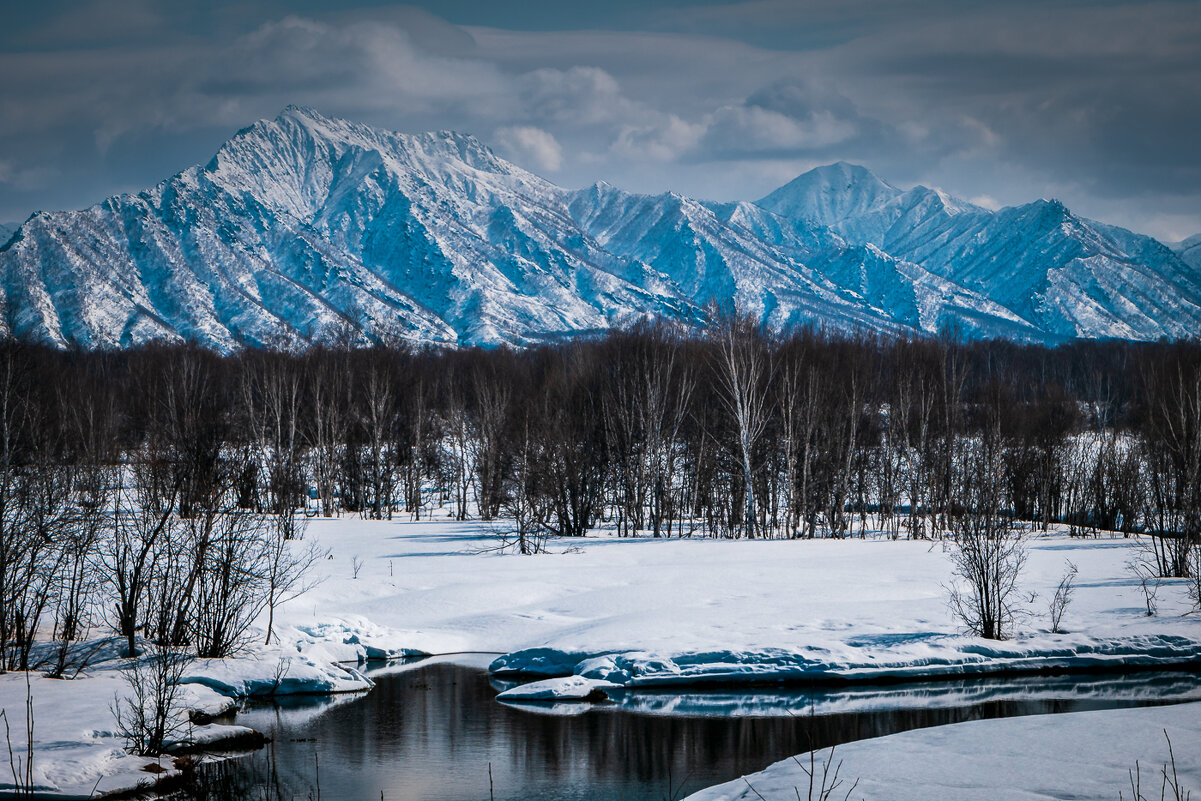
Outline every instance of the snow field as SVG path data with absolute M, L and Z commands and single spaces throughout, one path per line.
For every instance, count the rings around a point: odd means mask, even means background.
M 831 776 L 837 766 L 844 784 L 829 797 L 841 800 L 858 780 L 849 797 L 858 801 L 1045 801 L 1069 799 L 1103 799 L 1132 798 L 1129 771 L 1140 769 L 1142 793 L 1148 798 L 1160 798 L 1163 765 L 1169 764 L 1169 737 L 1179 783 L 1197 794 L 1201 789 L 1201 703 L 1174 706 L 1030 716 L 969 722 L 910 731 L 844 745 L 816 754 L 817 783 L 828 760 Z M 786 801 L 809 797 L 808 753 L 791 760 L 783 760 L 758 773 L 690 794 L 686 801 Z
M 318 565 L 326 579 L 308 595 L 281 611 L 279 618 L 304 650 L 317 631 L 339 632 L 344 647 L 361 654 L 370 648 L 396 653 L 405 649 L 435 653 L 470 651 L 498 653 L 494 671 L 543 678 L 576 674 L 625 685 L 785 680 L 898 678 L 1008 671 L 1162 665 L 1201 660 L 1201 618 L 1184 615 L 1190 608 L 1183 582 L 1165 581 L 1159 593 L 1159 614 L 1148 618 L 1141 589 L 1127 567 L 1140 545 L 1133 539 L 1074 540 L 1062 535 L 1029 535 L 1029 558 L 1022 580 L 1026 611 L 1015 639 L 998 644 L 963 635 L 947 607 L 945 586 L 951 582 L 951 561 L 942 543 L 886 540 L 755 541 L 620 539 L 604 536 L 552 543 L 549 553 L 532 556 L 498 555 L 486 523 L 315 520 L 308 531 L 332 556 Z M 1069 560 L 1079 567 L 1075 594 L 1062 623 L 1065 633 L 1050 634 L 1046 606 Z M 355 557 L 364 563 L 357 580 L 351 577 Z
M 185 706 L 210 712 L 227 708 L 235 697 L 280 692 L 352 692 L 372 685 L 354 666 L 364 660 L 427 653 L 478 664 L 496 658 L 495 667 L 559 678 L 514 689 L 505 700 L 561 702 L 588 697 L 599 689 L 661 684 L 691 684 L 968 673 L 1044 667 L 1115 666 L 1196 659 L 1201 652 L 1201 616 L 1191 615 L 1183 583 L 1165 582 L 1159 593 L 1159 614 L 1148 618 L 1139 584 L 1126 569 L 1138 545 L 1123 539 L 1073 540 L 1061 535 L 1031 538 L 1022 587 L 1035 595 L 1015 640 L 997 645 L 961 635 L 947 608 L 944 587 L 950 580 L 950 559 L 940 543 L 884 540 L 751 541 L 620 539 L 605 535 L 551 543 L 549 553 L 532 556 L 496 553 L 498 541 L 489 523 L 370 521 L 347 518 L 311 521 L 305 536 L 330 552 L 315 568 L 320 584 L 276 613 L 277 644 L 263 646 L 261 629 L 246 655 L 237 659 L 196 661 L 185 674 Z M 137 784 L 149 760 L 125 755 L 110 710 L 114 697 L 127 691 L 110 658 L 71 682 L 32 677 L 36 784 L 50 796 L 75 796 Z M 1050 635 L 1044 610 L 1068 558 L 1079 567 L 1076 595 L 1063 620 L 1066 634 Z M 24 737 L 25 676 L 0 676 L 0 707 L 6 710 L 18 754 Z M 1100 713 L 1098 728 L 1123 727 L 1136 717 L 1148 731 L 1192 706 Z M 932 733 L 915 732 L 910 748 L 948 772 L 954 760 L 931 756 L 945 743 Z M 1015 733 L 1013 753 L 1046 754 L 1033 738 L 1029 750 Z M 1098 752 L 1119 773 L 1134 760 Z M 1146 759 L 1159 758 L 1158 744 L 1150 739 Z M 1018 722 L 980 723 L 982 731 Z M 999 777 L 980 775 L 981 788 Z

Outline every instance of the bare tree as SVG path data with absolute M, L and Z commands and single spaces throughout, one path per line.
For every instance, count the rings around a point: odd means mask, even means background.
M 150 461 L 133 464 L 118 473 L 113 498 L 113 507 L 102 541 L 98 563 L 103 579 L 115 601 L 114 629 L 127 640 L 127 652 L 130 657 L 137 655 L 136 637 L 142 625 L 147 593 L 160 555 L 159 547 L 161 542 L 170 540 L 178 522 L 175 503 L 178 490 L 162 486 L 160 469 Z
M 476 434 L 475 451 L 471 460 L 475 466 L 476 501 L 480 518 L 491 521 L 499 514 L 502 501 L 507 458 L 506 449 L 506 431 L 509 421 L 511 392 L 503 377 L 485 367 L 477 366 L 472 375 L 474 429 Z
M 294 519 L 292 513 L 302 497 L 302 445 L 299 428 L 303 393 L 299 370 L 280 354 L 267 354 L 260 359 L 244 366 L 241 384 L 242 400 L 249 428 L 258 452 L 256 459 L 248 461 L 247 468 L 256 469 L 259 463 L 265 464 L 271 512 L 287 525 Z
M 1015 623 L 1017 586 L 1026 558 L 1026 550 L 1019 531 L 1013 527 L 1002 506 L 1005 493 L 1003 458 L 996 406 L 986 410 L 987 417 L 978 441 L 961 440 L 961 450 L 957 459 L 957 481 L 961 489 L 961 506 L 950 518 L 954 541 L 952 560 L 957 581 L 949 587 L 949 601 L 952 612 L 973 634 L 989 639 L 1007 639 Z
M 331 518 L 339 509 L 336 500 L 339 466 L 342 462 L 342 451 L 347 440 L 348 416 L 351 405 L 351 380 L 348 373 L 348 360 L 345 353 L 333 352 L 322 349 L 311 354 L 306 381 L 309 391 L 310 420 L 307 428 L 315 487 L 323 516 Z
M 1145 368 L 1144 419 L 1141 434 L 1145 472 L 1148 488 L 1145 516 L 1161 577 L 1189 577 L 1191 552 L 1201 546 L 1201 354 L 1184 348 L 1173 347 L 1158 358 L 1149 360 Z
M 724 315 L 714 323 L 715 369 L 719 394 L 734 425 L 735 451 L 742 470 L 743 498 L 742 516 L 744 529 L 748 538 L 755 538 L 759 514 L 755 491 L 755 473 L 753 463 L 756 446 L 768 422 L 767 385 L 770 369 L 769 353 L 756 321 L 748 315 Z
M 549 531 L 550 507 L 550 494 L 546 490 L 545 464 L 535 433 L 531 431 L 528 411 L 523 418 L 513 457 L 513 467 L 506 481 L 502 507 L 506 515 L 512 522 L 512 530 L 502 530 L 502 536 L 506 543 L 512 541 L 519 553 L 525 555 L 543 552 Z
M 456 383 L 447 388 L 446 405 L 439 428 L 444 433 L 441 442 L 444 452 L 443 463 L 448 465 L 452 475 L 450 481 L 454 489 L 455 518 L 461 521 L 467 519 L 473 476 L 475 472 L 475 436 L 462 391 Z
M 303 538 L 303 527 L 284 523 L 277 518 L 266 530 L 264 569 L 263 573 L 265 601 L 268 616 L 265 643 L 269 645 L 272 641 L 275 612 L 280 606 L 302 595 L 314 586 L 317 580 L 312 577 L 311 570 L 314 564 L 328 556 L 328 552 L 309 542 L 299 545 Z

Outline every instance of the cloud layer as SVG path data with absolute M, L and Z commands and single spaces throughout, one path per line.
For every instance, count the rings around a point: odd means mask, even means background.
M 920 182 L 1001 205 L 1054 195 L 1083 213 L 1170 239 L 1201 231 L 1201 47 L 1201 18 L 1195 2 L 966 3 L 943 0 L 898 3 L 887 0 L 758 0 L 727 4 L 682 0 L 646 7 L 631 3 L 537 16 L 539 3 L 490 8 L 486 19 L 471 2 L 438 3 L 441 16 L 416 7 L 368 7 L 330 12 L 322 2 L 209 4 L 185 0 L 167 7 L 144 0 L 49 3 L 15 13 L 0 41 L 0 219 L 20 219 L 36 208 L 82 207 L 115 192 L 141 188 L 208 156 L 233 131 L 293 103 L 399 130 L 459 129 L 477 134 L 510 159 L 569 187 L 602 179 L 637 191 L 674 191 L 723 199 L 759 197 L 812 165 L 840 159 L 861 162 L 899 186 Z M 542 30 L 549 18 L 562 30 Z

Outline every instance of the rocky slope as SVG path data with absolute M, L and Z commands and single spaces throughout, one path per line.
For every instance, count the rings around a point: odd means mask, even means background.
M 307 342 L 350 333 L 363 341 L 386 337 L 447 344 L 521 344 L 604 329 L 650 316 L 702 324 L 711 305 L 737 305 L 778 326 L 812 323 L 838 328 L 935 331 L 951 325 L 970 335 L 1053 342 L 1074 336 L 1148 338 L 1184 336 L 1201 329 L 1201 279 L 1180 254 L 1148 238 L 1075 217 L 1059 203 L 1045 201 L 992 213 L 922 187 L 901 192 L 860 167 L 839 164 L 809 172 L 757 203 L 703 203 L 674 194 L 638 196 L 602 183 L 570 192 L 503 160 L 471 136 L 448 132 L 406 135 L 325 117 L 310 109 L 290 107 L 273 120 L 257 122 L 229 139 L 208 164 L 188 169 L 141 193 L 113 197 L 87 210 L 35 214 L 0 244 L 1 333 L 63 346 L 122 347 L 156 339 L 198 341 L 219 349 Z

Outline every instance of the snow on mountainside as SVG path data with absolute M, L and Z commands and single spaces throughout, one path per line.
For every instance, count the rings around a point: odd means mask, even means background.
M 933 331 L 950 325 L 972 335 L 1051 341 L 1073 336 L 1177 337 L 1197 330 L 1201 315 L 1197 271 L 1154 240 L 1075 218 L 1065 208 L 1034 204 L 993 214 L 928 189 L 897 190 L 862 168 L 840 163 L 808 173 L 756 203 L 703 203 L 677 195 L 639 196 L 602 184 L 571 192 L 499 158 L 475 138 L 451 132 L 404 135 L 323 116 L 310 109 L 289 107 L 273 120 L 256 122 L 227 141 L 207 165 L 189 168 L 145 192 L 114 197 L 83 211 L 35 214 L 0 244 L 1 332 L 63 346 L 126 346 L 154 339 L 198 341 L 220 349 L 314 341 L 349 328 L 365 339 L 394 335 L 418 342 L 465 344 L 525 343 L 606 328 L 649 316 L 700 324 L 710 304 L 738 304 L 777 326 L 816 322 L 830 327 Z
M 124 346 L 154 338 L 195 339 L 220 348 L 312 340 L 349 325 L 371 335 L 392 334 L 423 342 L 498 342 L 530 335 L 604 327 L 627 308 L 671 315 L 679 304 L 673 298 L 659 298 L 610 273 L 616 260 L 584 241 L 569 251 L 558 244 L 575 233 L 561 211 L 563 191 L 498 159 L 475 139 L 447 132 L 408 137 L 322 117 L 308 109 L 288 108 L 274 121 L 256 123 L 229 140 L 206 166 L 187 170 L 138 195 L 116 197 L 88 210 L 34 216 L 0 258 L 10 330 L 17 335 L 62 344 Z
M 19 227 L 20 223 L 6 223 L 0 222 L 0 246 L 3 246 L 12 236 Z
M 1173 245 L 1173 250 L 1175 250 L 1185 262 L 1196 269 L 1201 270 L 1201 232 Z
M 863 168 L 838 164 L 812 170 L 757 202 L 774 213 L 832 228 L 851 243 L 874 245 L 897 258 L 914 263 L 943 278 L 983 295 L 1039 329 L 1048 340 L 1082 337 L 1109 337 L 1139 339 L 1191 336 L 1201 329 L 1201 272 L 1155 239 L 1078 217 L 1059 202 L 1045 200 L 992 212 L 920 185 L 906 192 L 887 185 Z

